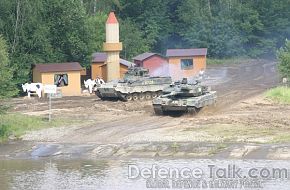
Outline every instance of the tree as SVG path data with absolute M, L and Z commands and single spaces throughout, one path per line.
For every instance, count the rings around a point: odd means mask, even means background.
M 87 43 L 86 51 L 82 52 L 84 56 L 84 61 L 82 62 L 84 66 L 89 67 L 91 63 L 92 53 L 95 52 L 103 51 L 103 44 L 105 41 L 105 26 L 106 20 L 108 15 L 106 13 L 102 12 L 96 12 L 95 14 L 89 15 L 87 16 L 86 21 L 85 29 L 88 33 L 87 34 L 87 39 L 85 40 Z
M 49 27 L 50 35 L 49 33 L 50 43 L 54 50 L 54 54 L 57 55 L 58 62 L 67 61 L 77 61 L 83 64 L 89 64 L 90 61 L 87 56 L 91 54 L 94 46 L 94 42 L 93 35 L 91 30 L 92 28 L 88 23 L 89 18 L 85 11 L 85 9 L 82 4 L 80 0 L 46 0 L 44 5 L 46 8 L 44 12 L 47 18 L 46 23 Z
M 143 53 L 149 51 L 149 47 L 150 47 L 146 40 L 143 38 L 143 34 L 142 32 L 131 20 L 127 19 L 128 20 L 120 21 L 120 28 L 121 40 L 123 44 L 123 50 L 121 53 L 122 57 L 123 57 L 126 59 L 130 59 L 135 56 L 141 53 Z
M 27 82 L 31 80 L 31 65 L 37 63 L 68 62 L 73 61 L 77 61 L 84 65 L 89 65 L 91 60 L 91 54 L 94 50 L 96 46 L 96 28 L 91 18 L 86 12 L 84 6 L 80 0 L 29 0 L 25 1 L 17 0 L 13 1 L 7 0 L 2 0 L 0 4 L 0 32 L 7 41 L 9 54 L 10 54 L 11 65 L 14 69 L 14 80 L 18 83 Z
M 279 49 L 277 55 L 279 62 L 279 70 L 283 78 L 284 77 L 290 78 L 290 41 L 288 40 L 286 40 L 285 43 L 285 47 Z
M 268 0 L 258 0 L 254 1 L 249 1 L 249 6 L 256 10 L 263 26 L 263 32 L 256 32 L 253 34 L 261 38 L 260 43 L 255 49 L 260 49 L 264 50 L 264 54 L 274 55 L 277 48 L 283 46 L 286 37 L 290 38 L 290 10 L 289 8 L 290 4 L 290 0 L 274 0 L 276 1 Z
M 168 14 L 168 4 L 169 0 L 138 0 L 134 1 L 128 0 L 121 0 L 120 5 L 121 9 L 119 10 L 119 14 L 122 20 L 130 19 L 135 25 L 137 27 L 141 30 L 143 35 L 142 38 L 146 40 L 146 45 L 149 45 L 150 51 L 160 51 L 160 45 L 159 45 L 162 41 L 166 40 L 168 36 L 171 29 L 172 29 L 170 21 Z
M 12 75 L 12 71 L 10 67 L 6 43 L 2 36 L 0 34 L 0 99 L 1 99 L 14 96 L 17 95 L 18 91 L 15 84 L 12 79 L 13 73 Z
M 242 55 L 244 54 L 244 50 L 243 50 L 241 38 L 238 30 L 235 26 L 233 20 L 221 16 L 214 18 L 214 22 L 212 22 L 211 27 L 209 46 L 208 45 L 210 56 L 211 56 L 219 58 L 226 57 L 230 57 Z
M 209 55 L 213 57 L 228 57 L 233 56 L 240 55 L 244 53 L 242 46 L 242 43 L 239 30 L 236 26 L 234 21 L 231 17 L 231 13 L 232 9 L 228 1 L 215 2 L 205 1 L 185 0 L 178 8 L 178 18 L 180 22 L 179 27 L 180 25 L 179 33 L 187 43 L 186 46 L 188 47 L 201 48 L 205 47 L 209 49 Z

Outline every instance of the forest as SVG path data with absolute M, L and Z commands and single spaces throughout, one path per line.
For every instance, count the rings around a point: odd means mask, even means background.
M 122 57 L 129 60 L 140 53 L 149 51 L 163 54 L 167 48 L 208 48 L 208 56 L 212 58 L 251 57 L 275 58 L 277 50 L 283 46 L 286 39 L 290 37 L 290 0 L 164 0 L 0 0 L 0 86 L 1 90 L 0 97 L 17 95 L 15 86 L 30 80 L 31 65 L 37 63 L 45 63 L 78 61 L 84 66 L 89 67 L 92 52 L 102 51 L 102 45 L 105 39 L 105 22 L 109 11 L 115 11 L 120 23 L 120 33 L 123 46 Z M 6 89 L 5 94 L 2 89 Z

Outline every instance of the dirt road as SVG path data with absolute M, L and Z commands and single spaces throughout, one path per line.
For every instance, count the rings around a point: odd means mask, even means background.
M 216 108 L 220 111 L 227 110 L 227 108 L 235 106 L 235 104 L 242 100 L 252 97 L 278 84 L 277 63 L 265 60 L 250 60 L 240 64 L 222 65 L 211 66 L 207 69 L 207 73 L 209 80 L 213 75 L 213 80 L 206 81 L 206 83 L 212 86 L 212 89 L 217 91 L 218 95 L 218 100 Z
M 107 146 L 110 146 L 113 153 L 117 155 L 129 153 L 134 146 L 138 152 L 143 148 L 147 150 L 151 149 L 162 144 L 167 146 L 172 153 L 172 142 L 180 144 L 177 146 L 201 147 L 200 143 L 208 142 L 215 143 L 214 147 L 205 145 L 208 154 L 217 152 L 227 147 L 224 143 L 265 143 L 280 142 L 279 139 L 285 138 L 277 134 L 289 130 L 290 122 L 290 107 L 276 104 L 268 100 L 265 100 L 261 94 L 267 89 L 277 85 L 278 80 L 275 62 L 264 60 L 250 60 L 243 63 L 239 64 L 209 66 L 206 73 L 207 79 L 205 83 L 211 86 L 218 94 L 217 106 L 205 108 L 200 114 L 194 117 L 186 115 L 180 117 L 166 116 L 155 116 L 150 101 L 142 102 L 101 101 L 96 96 L 78 97 L 71 97 L 53 100 L 53 117 L 77 119 L 82 121 L 83 124 L 42 130 L 29 133 L 23 136 L 23 140 L 45 143 L 43 142 L 66 144 L 86 144 L 90 143 L 104 146 L 102 150 Z M 31 115 L 47 115 L 47 100 L 29 99 L 18 98 L 12 101 L 13 111 Z M 191 155 L 194 155 L 201 149 L 193 149 L 197 151 Z M 264 130 L 263 135 L 258 133 Z

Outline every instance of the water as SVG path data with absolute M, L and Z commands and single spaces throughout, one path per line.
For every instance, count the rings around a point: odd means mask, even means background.
M 279 168 L 286 168 L 290 172 L 290 161 L 250 161 L 234 160 L 230 161 L 226 160 L 163 160 L 141 159 L 133 159 L 129 160 L 0 160 L 0 190 L 8 190 L 13 189 L 22 190 L 52 190 L 50 189 L 61 190 L 65 189 L 76 190 L 105 189 L 112 190 L 148 189 L 146 187 L 163 187 L 168 185 L 169 189 L 203 189 L 212 189 L 209 184 L 210 183 L 219 181 L 216 177 L 214 182 L 210 176 L 209 165 L 215 165 L 217 168 L 211 170 L 224 169 L 234 165 L 241 168 L 244 175 L 251 167 L 260 171 L 266 168 L 270 171 L 272 167 Z M 188 182 L 197 182 L 199 178 L 184 178 L 178 176 L 173 172 L 171 173 L 174 179 L 170 179 L 170 175 L 163 179 L 152 180 L 152 174 L 150 179 L 145 179 L 141 177 L 141 169 L 151 169 L 154 167 L 161 168 L 174 171 L 177 168 L 179 172 L 186 168 L 191 170 L 189 174 L 199 168 L 203 173 L 202 178 L 207 183 L 209 187 L 196 186 L 196 188 L 188 186 Z M 288 179 L 283 179 L 267 180 L 258 178 L 254 180 L 259 182 L 262 188 L 256 188 L 252 187 L 247 189 L 269 189 L 290 190 L 290 181 L 288 175 Z M 148 172 L 145 172 L 143 177 L 148 177 Z M 227 176 L 228 183 L 231 176 Z M 131 173 L 129 173 L 129 164 L 131 169 Z M 184 184 L 179 183 L 183 180 Z M 138 172 L 140 175 L 136 178 Z M 248 178 L 247 181 L 253 180 Z M 178 187 L 180 188 L 173 188 L 173 186 Z M 235 180 L 232 177 L 232 182 Z M 215 187 L 218 187 L 216 182 Z M 156 176 L 159 174 L 155 172 Z M 158 184 L 157 182 L 164 182 Z

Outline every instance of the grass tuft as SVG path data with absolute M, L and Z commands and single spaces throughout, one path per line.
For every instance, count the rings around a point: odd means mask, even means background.
M 284 87 L 278 87 L 271 89 L 266 92 L 266 97 L 271 99 L 280 103 L 286 104 L 290 104 L 290 88 Z
M 62 126 L 70 124 L 73 124 L 74 121 L 63 120 L 57 119 L 52 120 L 52 122 L 48 122 L 46 118 L 39 117 L 35 116 L 31 116 L 20 114 L 13 113 L 9 113 L 5 114 L 0 114 L 0 142 L 6 141 L 10 136 L 12 136 L 17 139 L 18 138 L 26 132 L 29 131 L 52 127 Z

